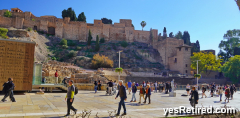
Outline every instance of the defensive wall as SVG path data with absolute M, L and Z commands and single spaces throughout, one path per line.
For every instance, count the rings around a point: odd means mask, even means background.
M 93 41 L 96 40 L 96 36 L 99 35 L 99 38 L 105 38 L 106 41 L 115 40 L 131 42 L 135 41 L 150 44 L 159 52 L 161 57 L 158 61 L 164 65 L 166 70 L 167 69 L 178 71 L 182 74 L 190 74 L 190 63 L 191 49 L 183 53 L 184 52 L 176 51 L 180 48 L 184 47 L 184 41 L 181 39 L 171 38 L 167 37 L 166 39 L 159 41 L 158 38 L 158 29 L 152 29 L 153 41 L 150 37 L 150 31 L 133 30 L 135 29 L 132 26 L 132 20 L 128 19 L 120 19 L 120 23 L 108 24 L 103 24 L 101 20 L 94 20 L 93 24 L 88 23 L 79 21 L 70 21 L 70 17 L 66 17 L 63 19 L 58 18 L 54 16 L 42 16 L 38 17 L 34 16 L 31 12 L 23 12 L 17 8 L 12 8 L 11 13 L 12 11 L 12 18 L 4 17 L 3 14 L 8 10 L 0 10 L 0 27 L 13 27 L 23 29 L 30 27 L 34 30 L 40 31 L 44 31 L 50 34 L 54 34 L 56 37 L 74 40 L 78 40 L 82 42 L 86 42 L 88 37 L 89 29 L 92 33 Z M 176 58 L 177 62 L 174 62 Z M 191 48 L 190 46 L 186 48 Z

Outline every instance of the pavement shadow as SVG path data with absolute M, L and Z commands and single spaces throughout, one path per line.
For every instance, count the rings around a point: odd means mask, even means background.
M 146 105 L 148 104 L 144 104 L 140 103 L 142 104 L 136 103 L 130 103 L 126 104 L 125 102 L 125 105 L 134 106 L 139 106 Z
M 63 118 L 65 116 L 59 116 L 57 117 L 41 117 L 44 118 Z
M 220 104 L 227 104 L 227 102 L 223 102 Z
M 222 103 L 219 101 L 214 101 L 214 103 Z

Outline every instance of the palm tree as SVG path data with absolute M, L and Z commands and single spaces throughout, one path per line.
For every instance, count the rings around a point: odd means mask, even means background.
M 143 29 L 146 25 L 146 23 L 147 22 L 143 21 L 140 23 L 142 27 L 142 32 L 143 30 Z

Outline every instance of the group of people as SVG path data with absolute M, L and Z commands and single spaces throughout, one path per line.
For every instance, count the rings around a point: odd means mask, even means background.
M 223 85 L 221 87 L 221 85 L 213 83 L 210 84 L 208 84 L 204 86 L 203 84 L 202 87 L 202 99 L 203 97 L 207 98 L 207 95 L 204 93 L 207 91 L 209 92 L 210 90 L 210 95 L 212 98 L 214 94 L 219 96 L 220 98 L 220 102 L 222 101 L 222 97 L 224 94 L 226 98 L 225 99 L 225 103 L 227 99 L 228 101 L 226 102 L 230 102 L 229 101 L 230 96 L 232 100 L 233 99 L 233 95 L 235 91 L 236 93 L 236 88 L 234 84 L 228 85 L 229 84 Z M 191 95 L 190 91 L 189 93 L 190 89 L 190 85 L 188 83 L 186 87 L 187 95 Z M 195 85 L 194 87 L 199 90 L 200 89 L 199 86 Z

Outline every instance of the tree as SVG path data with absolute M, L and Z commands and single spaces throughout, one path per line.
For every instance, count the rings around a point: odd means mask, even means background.
M 158 41 L 162 40 L 162 37 L 160 32 L 158 36 Z
M 96 42 L 95 51 L 99 51 L 100 47 L 99 42 L 99 36 L 97 34 L 96 38 Z
M 164 27 L 163 32 L 163 39 L 166 39 L 167 37 L 167 32 L 166 27 Z
M 217 71 L 221 66 L 222 59 L 218 58 L 210 52 L 211 53 L 203 52 L 205 53 L 201 52 L 197 52 L 199 53 L 193 53 L 193 56 L 191 56 L 191 67 L 193 70 L 197 70 L 197 60 L 201 60 L 199 61 L 198 62 L 198 67 L 199 73 L 206 73 L 208 75 L 213 71 Z
M 4 11 L 4 17 L 12 17 L 12 13 L 10 11 L 6 11 L 5 13 Z
M 175 36 L 175 38 L 180 39 L 182 39 L 183 36 L 181 31 L 179 31 Z
M 142 32 L 143 30 L 143 29 L 146 25 L 146 23 L 147 22 L 143 21 L 140 23 L 142 27 Z
M 193 57 L 193 53 L 196 52 L 200 52 L 200 45 L 198 39 L 195 44 L 194 42 L 193 48 L 192 46 L 191 50 L 191 54 Z
M 229 61 L 228 61 L 225 63 L 223 65 L 220 69 L 220 71 L 224 73 L 225 77 L 226 77 L 230 78 L 233 83 L 238 83 L 240 78 L 240 68 L 239 70 L 240 64 L 240 55 L 235 55 L 235 56 L 230 58 Z
M 190 39 L 190 35 L 189 35 L 188 31 L 184 31 L 184 33 L 182 39 L 184 40 L 184 44 L 191 45 Z
M 240 46 L 240 38 L 239 40 L 240 34 L 240 30 L 239 30 L 233 29 L 235 30 L 228 30 L 226 34 L 225 33 L 223 37 L 228 40 L 222 40 L 219 45 L 218 47 L 220 48 L 220 53 L 219 51 L 218 56 L 225 61 L 229 61 L 227 60 L 234 55 L 234 50 L 235 48 L 239 48 Z
M 69 17 L 70 17 L 70 21 L 77 21 L 76 15 L 74 11 L 70 6 L 67 10 L 65 8 L 62 12 L 62 18 Z
M 110 19 L 104 18 L 100 19 L 102 20 L 102 23 L 107 24 L 112 24 L 112 20 Z
M 78 15 L 78 17 L 77 21 L 82 21 L 86 22 L 86 17 L 83 11 L 82 13 Z
M 172 31 L 169 35 L 169 37 L 173 38 L 174 36 L 173 37 L 173 33 Z
M 92 68 L 96 69 L 99 68 L 112 68 L 113 66 L 113 61 L 107 57 L 103 55 L 96 54 L 93 56 L 92 63 Z
M 220 48 L 220 53 L 219 51 L 218 56 L 220 56 L 220 59 L 221 57 L 224 61 L 228 61 L 228 59 L 234 55 L 234 48 L 236 47 L 240 47 L 240 39 L 238 38 L 230 38 L 230 39 L 226 41 L 222 40 L 219 45 L 218 47 Z
M 150 28 L 150 34 L 149 38 L 152 42 L 154 38 L 153 35 L 152 28 Z
M 87 43 L 89 47 L 91 44 L 92 37 L 90 29 L 89 30 L 88 36 L 88 40 Z

